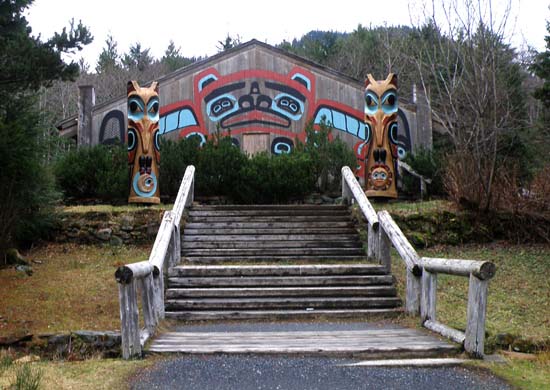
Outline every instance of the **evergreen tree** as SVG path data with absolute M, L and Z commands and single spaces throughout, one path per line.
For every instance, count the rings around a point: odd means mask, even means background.
M 100 54 L 96 67 L 96 71 L 99 75 L 99 73 L 106 73 L 119 68 L 119 55 L 117 49 L 117 43 L 114 39 L 112 35 L 108 35 L 107 39 L 105 41 L 105 46 Z
M 39 88 L 50 86 L 54 80 L 72 80 L 78 75 L 79 66 L 77 62 L 65 63 L 61 57 L 62 53 L 73 53 L 92 41 L 92 37 L 87 28 L 79 22 L 76 26 L 72 21 L 68 30 L 64 29 L 45 42 L 32 35 L 32 31 L 24 15 L 33 0 L 3 0 L 0 4 L 0 140 L 0 154 L 3 160 L 0 176 L 1 187 L 0 196 L 0 262 L 4 259 L 2 255 L 8 247 L 23 240 L 37 238 L 44 230 L 53 200 L 53 179 L 44 165 L 42 149 L 44 134 L 36 108 L 35 97 Z
M 143 72 L 147 68 L 152 65 L 154 61 L 153 57 L 149 55 L 150 50 L 149 48 L 145 49 L 141 49 L 141 44 L 138 42 L 131 46 L 128 53 L 124 54 L 122 59 L 122 63 L 125 68 L 129 70 L 133 70 L 137 69 L 138 71 Z
M 535 91 L 534 95 L 537 99 L 541 101 L 546 109 L 550 108 L 550 22 L 547 22 L 547 30 L 548 34 L 545 38 L 546 44 L 546 50 L 538 54 L 535 58 L 534 62 L 531 67 L 531 69 L 537 76 L 543 80 L 543 85 Z
M 168 71 L 173 71 L 190 64 L 194 62 L 194 59 L 186 58 L 180 54 L 180 47 L 176 48 L 174 41 L 170 40 L 169 44 L 161 61 L 167 68 Z

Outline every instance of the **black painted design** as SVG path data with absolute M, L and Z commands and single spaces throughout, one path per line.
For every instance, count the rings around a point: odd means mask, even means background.
M 99 140 L 100 144 L 108 145 L 120 143 L 124 143 L 125 116 L 123 112 L 119 110 L 113 110 L 106 114 L 101 123 L 100 129 Z

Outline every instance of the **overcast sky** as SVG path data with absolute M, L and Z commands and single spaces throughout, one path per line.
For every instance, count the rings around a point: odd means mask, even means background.
M 424 19 L 422 5 L 425 0 L 331 0 L 302 1 L 298 0 L 279 0 L 272 2 L 257 0 L 235 0 L 231 1 L 209 0 L 178 1 L 174 0 L 93 0 L 89 1 L 75 0 L 35 0 L 27 15 L 34 34 L 42 34 L 44 40 L 67 25 L 70 19 L 80 20 L 90 28 L 94 41 L 75 57 L 83 56 L 93 69 L 108 34 L 112 35 L 118 43 L 119 53 L 126 52 L 131 44 L 140 42 L 143 48 L 151 48 L 151 53 L 158 58 L 162 56 L 171 38 L 181 49 L 181 53 L 187 57 L 210 55 L 217 53 L 217 43 L 228 34 L 233 37 L 240 36 L 242 43 L 254 38 L 272 44 L 299 37 L 312 30 L 328 30 L 351 33 L 360 23 L 364 26 L 393 25 L 410 25 Z M 540 51 L 545 48 L 546 21 L 550 19 L 549 0 L 512 0 L 512 9 L 506 32 L 513 45 L 518 48 L 526 43 Z M 501 4 L 509 0 L 493 0 L 497 20 L 504 9 Z

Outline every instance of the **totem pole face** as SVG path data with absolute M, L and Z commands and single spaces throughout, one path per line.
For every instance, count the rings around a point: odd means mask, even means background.
M 158 82 L 153 82 L 149 88 L 141 88 L 136 81 L 129 81 L 128 86 L 128 131 L 127 135 L 128 147 L 128 159 L 130 175 L 130 186 L 129 203 L 145 203 L 156 204 L 160 203 L 159 186 L 158 182 L 160 162 L 159 139 L 159 109 Z
M 365 124 L 370 130 L 371 137 L 368 146 L 366 167 L 365 171 L 366 195 L 372 197 L 398 198 L 395 180 L 396 176 L 396 166 L 398 155 L 396 140 L 398 127 L 397 120 L 398 105 L 397 84 L 397 76 L 390 73 L 385 81 L 377 81 L 369 74 L 366 81 L 365 102 Z

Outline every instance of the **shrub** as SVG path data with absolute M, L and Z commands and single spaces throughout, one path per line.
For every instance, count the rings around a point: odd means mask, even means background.
M 403 161 L 410 165 L 412 169 L 424 177 L 433 181 L 427 187 L 428 194 L 433 195 L 444 195 L 445 193 L 442 177 L 445 163 L 441 153 L 437 151 L 424 148 L 420 148 L 413 154 L 408 154 Z M 419 179 L 415 178 L 410 175 L 405 173 L 403 177 L 403 191 L 413 194 L 419 194 L 420 190 Z
M 338 137 L 331 142 L 330 137 L 332 130 L 330 122 L 327 123 L 324 116 L 319 125 L 318 129 L 315 129 L 311 120 L 306 127 L 306 140 L 305 144 L 298 143 L 297 149 L 304 152 L 309 155 L 312 161 L 314 173 L 317 178 L 318 190 L 322 192 L 333 191 L 339 189 L 341 185 L 341 167 L 348 166 L 353 169 L 357 166 L 357 161 L 354 152 Z
M 16 390 L 36 390 L 40 389 L 41 385 L 42 375 L 43 375 L 42 370 L 37 367 L 33 367 L 29 364 L 23 364 L 17 368 L 15 373 L 16 377 L 12 387 Z
M 105 201 L 115 201 L 125 199 L 128 195 L 128 182 L 127 149 L 122 145 L 107 146 L 101 145 L 89 147 L 83 147 L 70 151 L 64 155 L 55 163 L 54 170 L 58 185 L 66 199 L 76 199 L 80 200 L 93 198 Z
M 162 138 L 160 147 L 161 153 L 161 161 L 159 182 L 161 195 L 165 196 L 176 197 L 185 170 L 188 165 L 196 165 L 198 160 L 199 146 L 200 140 L 196 137 L 182 139 L 177 141 L 173 141 Z
M 270 156 L 266 153 L 260 153 L 248 159 L 239 172 L 238 179 L 230 194 L 231 199 L 239 203 L 282 203 L 294 198 L 303 197 L 314 190 L 316 179 L 313 163 L 309 155 L 302 152 L 293 152 L 286 155 Z

